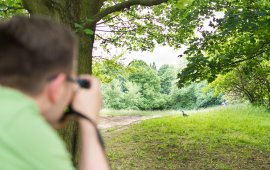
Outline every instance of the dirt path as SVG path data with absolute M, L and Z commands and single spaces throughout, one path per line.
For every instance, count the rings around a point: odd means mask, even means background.
M 100 120 L 99 125 L 98 125 L 100 129 L 106 129 L 114 127 L 119 127 L 126 126 L 131 124 L 136 123 L 140 121 L 154 118 L 161 117 L 161 115 L 156 115 L 154 116 L 106 116 L 101 117 Z

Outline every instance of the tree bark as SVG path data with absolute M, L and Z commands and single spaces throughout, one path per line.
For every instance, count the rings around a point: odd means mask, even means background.
M 79 49 L 78 67 L 78 73 L 81 74 L 87 74 L 85 73 L 91 74 L 92 72 L 92 55 L 94 44 L 94 40 L 95 36 L 94 34 L 90 36 L 83 34 L 85 35 L 80 35 L 79 44 L 80 44 Z M 95 30 L 95 27 L 92 27 L 92 30 Z

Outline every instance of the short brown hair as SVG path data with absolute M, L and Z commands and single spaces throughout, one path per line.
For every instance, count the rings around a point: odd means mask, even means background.
M 66 28 L 43 17 L 32 17 L 30 18 L 21 16 L 17 16 L 12 18 L 9 22 L 4 23 L 0 23 L 0 85 L 2 85 L 15 88 L 27 93 L 34 95 L 38 94 L 42 89 L 50 77 L 60 73 L 70 74 L 73 68 L 76 45 L 76 39 L 74 34 Z

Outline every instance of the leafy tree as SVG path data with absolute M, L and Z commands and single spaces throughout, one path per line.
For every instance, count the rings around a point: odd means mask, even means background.
M 196 85 L 196 92 L 195 90 L 196 96 L 196 108 L 206 108 L 212 106 L 220 105 L 224 100 L 223 97 L 224 94 L 222 93 L 220 93 L 217 95 L 214 94 L 214 88 L 210 88 L 208 87 L 208 83 L 205 81 L 204 81 L 197 84 Z
M 155 62 L 151 62 L 153 63 L 150 63 L 150 67 L 155 70 L 157 70 L 157 67 Z
M 123 94 L 122 101 L 125 104 L 123 108 L 125 109 L 134 110 L 138 110 L 141 105 L 141 104 L 143 101 L 142 96 L 139 91 L 140 91 L 140 89 L 136 84 L 129 82 L 127 82 L 126 85 L 127 91 Z
M 216 95 L 214 93 L 212 88 L 209 88 L 207 82 L 203 81 L 204 82 L 197 83 L 193 83 L 190 85 L 180 89 L 173 85 L 173 89 L 171 94 L 171 98 L 168 104 L 170 108 L 175 109 L 191 109 L 204 108 L 221 104 L 223 100 L 222 98 L 222 94 Z M 208 91 L 205 89 L 208 87 Z
M 191 109 L 196 108 L 196 97 L 195 88 L 195 84 L 193 84 L 191 85 L 180 89 L 176 87 L 174 87 L 172 93 L 169 105 L 170 105 L 171 108 L 176 109 Z
M 151 87 L 151 88 L 159 91 L 160 89 L 160 80 L 157 74 L 156 70 L 154 70 L 143 61 L 141 60 L 133 60 L 128 66 L 128 70 L 130 70 L 129 72 L 128 79 L 133 82 L 138 84 L 140 87 L 143 95 L 144 93 L 144 91 L 147 90 L 147 87 Z
M 176 79 L 175 70 L 173 66 L 165 65 L 161 66 L 158 72 L 151 68 L 151 63 L 149 66 L 144 62 L 140 60 L 132 62 L 125 70 L 127 71 L 126 76 L 119 76 L 112 81 L 103 85 L 103 94 L 106 108 L 121 109 L 133 109 L 148 110 L 181 109 L 190 109 L 206 107 L 217 105 L 221 104 L 222 100 L 222 95 L 214 95 L 213 88 L 208 87 L 207 82 L 195 83 L 191 85 L 181 89 L 177 88 L 176 83 L 175 85 Z M 209 89 L 205 90 L 206 86 Z M 167 93 L 162 93 L 162 90 L 165 92 Z M 161 81 L 158 81 L 160 77 Z M 162 84 L 164 85 L 162 89 Z
M 251 67 L 250 64 L 243 64 L 227 74 L 218 76 L 219 77 L 208 86 L 214 88 L 217 94 L 224 93 L 231 96 L 235 98 L 239 98 L 247 99 L 251 104 L 270 106 L 270 76 L 269 78 L 270 62 L 265 60 L 265 62 L 254 64 L 254 67 Z
M 162 65 L 158 71 L 158 74 L 160 78 L 161 84 L 161 91 L 159 91 L 163 94 L 170 94 L 170 93 L 172 89 L 173 84 L 176 78 L 175 68 L 173 66 L 167 65 Z
M 160 79 L 158 76 L 157 72 L 154 70 L 143 61 L 141 60 L 137 60 L 133 61 L 129 64 L 128 69 L 133 70 L 129 73 L 128 78 L 128 80 L 136 84 L 140 89 L 140 93 L 142 96 L 144 101 L 141 104 L 140 109 L 146 110 L 153 109 L 158 109 L 159 105 L 159 95 L 158 97 L 160 90 Z
M 109 84 L 109 85 L 102 88 L 103 90 L 104 101 L 105 105 L 107 108 L 122 109 L 123 107 L 123 105 L 121 97 L 124 94 L 121 88 L 120 82 L 116 79 Z
M 136 84 L 126 81 L 124 85 L 126 88 L 125 92 L 121 87 L 123 84 L 117 79 L 116 79 L 109 83 L 110 84 L 103 85 L 103 92 L 105 107 L 108 108 L 119 109 L 138 110 L 142 102 L 142 98 L 140 93 L 139 90 L 140 90 L 138 86 Z
M 93 75 L 94 75 L 99 78 L 99 80 L 103 83 L 108 83 L 120 76 L 125 76 L 127 73 L 126 69 L 123 65 L 119 60 L 122 58 L 123 54 L 119 54 L 121 55 L 115 56 L 111 59 L 102 58 L 95 61 L 93 65 Z
M 238 66 L 242 62 L 251 60 L 255 62 L 250 62 L 247 64 L 251 64 L 265 60 L 269 60 L 270 41 L 268 28 L 270 27 L 269 16 L 270 12 L 269 10 L 270 2 L 267 0 L 262 0 L 252 1 L 248 0 L 238 1 L 232 0 L 228 1 L 222 0 L 196 0 L 184 10 L 183 15 L 178 18 L 177 21 L 182 23 L 181 33 L 174 36 L 177 39 L 189 47 L 185 53 L 189 62 L 186 68 L 178 75 L 179 79 L 179 86 L 181 87 L 192 82 L 197 82 L 206 79 L 210 81 L 214 80 L 218 74 L 224 74 Z M 221 11 L 225 17 L 217 17 L 216 13 Z M 206 22 L 211 29 L 206 29 L 204 26 Z M 193 34 L 195 29 L 198 34 Z

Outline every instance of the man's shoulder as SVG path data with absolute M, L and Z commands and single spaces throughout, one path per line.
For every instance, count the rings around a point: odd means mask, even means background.
M 5 119 L 2 119 L 0 127 L 0 148 L 1 152 L 0 157 L 2 161 L 6 160 L 6 167 L 16 166 L 17 169 L 21 169 L 20 167 L 28 166 L 32 169 L 71 169 L 71 162 L 68 154 L 66 150 L 63 142 L 58 135 L 41 116 L 35 106 L 31 102 L 27 101 L 23 101 L 21 97 L 20 100 L 15 100 L 11 101 L 5 100 L 7 105 L 4 110 L 0 108 L 1 116 L 5 117 Z M 9 162 L 16 162 L 12 164 Z

